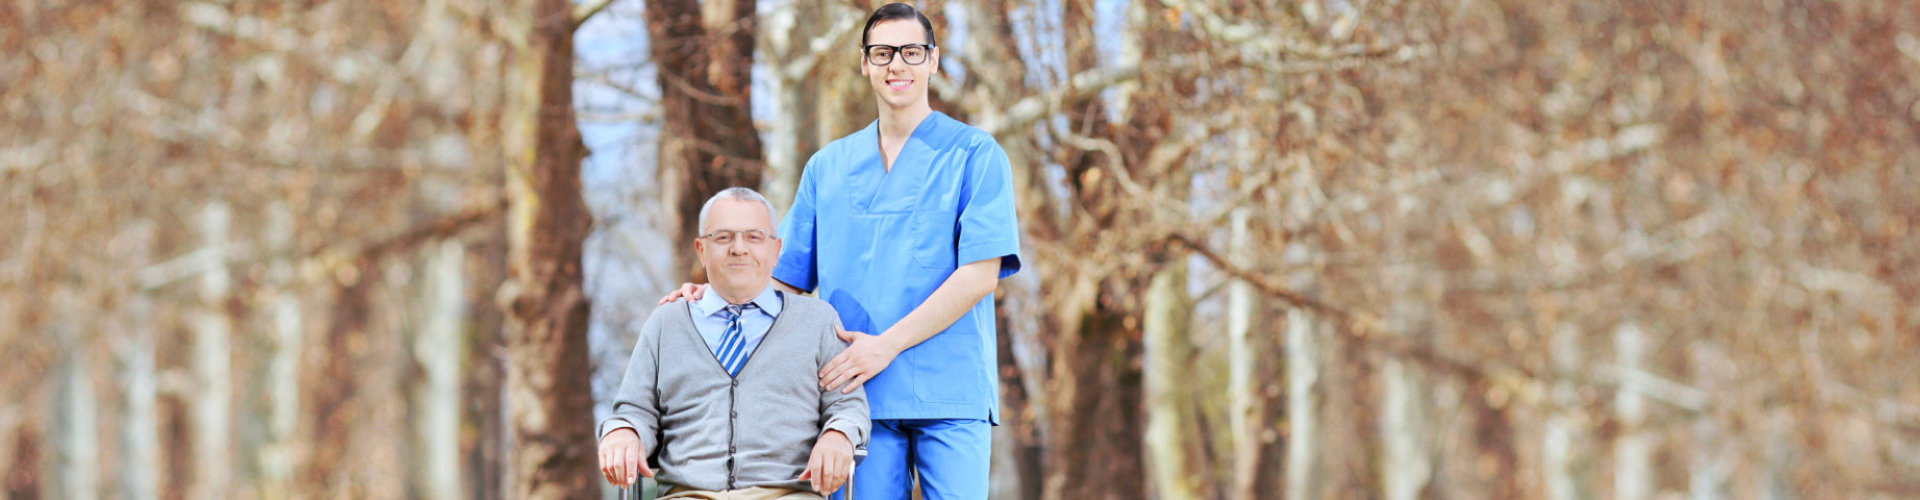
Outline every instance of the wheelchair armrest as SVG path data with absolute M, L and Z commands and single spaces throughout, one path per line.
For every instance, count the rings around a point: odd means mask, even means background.
M 654 481 L 649 478 L 643 478 L 635 484 L 630 495 L 629 489 L 624 487 L 618 488 L 617 500 L 648 500 L 652 498 L 656 498 L 665 492 L 660 490 L 657 482 L 650 487 L 646 484 Z M 856 447 L 853 453 L 853 458 L 856 469 L 849 471 L 847 482 L 842 488 L 843 496 L 846 500 L 853 500 L 854 496 L 853 479 L 857 467 L 868 455 L 868 450 L 864 447 Z M 656 457 L 651 456 L 647 459 L 649 467 L 656 471 L 659 470 Z M 653 492 L 653 496 L 648 496 L 646 492 Z

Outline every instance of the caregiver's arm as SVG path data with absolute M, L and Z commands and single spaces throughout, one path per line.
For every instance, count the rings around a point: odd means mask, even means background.
M 887 367 L 899 353 L 924 341 L 945 330 L 994 290 L 998 282 L 1002 258 L 997 256 L 960 266 L 927 299 L 887 330 L 878 335 L 867 335 L 862 332 L 838 331 L 840 338 L 850 343 L 848 348 L 830 361 L 820 372 L 821 388 L 839 388 L 843 393 L 852 391 Z

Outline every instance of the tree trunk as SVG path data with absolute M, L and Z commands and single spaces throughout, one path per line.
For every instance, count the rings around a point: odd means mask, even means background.
M 510 498 L 507 484 L 512 466 L 509 456 L 511 417 L 506 406 L 506 381 L 507 313 L 498 299 L 510 287 L 506 216 L 489 218 L 467 236 L 471 244 L 467 274 L 470 329 L 462 333 L 468 348 L 461 370 L 465 389 L 463 415 L 473 436 L 462 440 L 462 467 L 469 482 L 462 492 L 476 499 Z M 519 67 L 516 59 L 483 56 L 510 48 L 511 36 L 496 34 L 475 50 L 472 62 L 475 74 L 485 75 L 468 85 L 476 103 L 465 131 L 466 142 L 485 152 L 484 145 L 501 144 L 508 134 L 519 134 L 526 122 L 506 122 L 508 99 L 531 98 L 530 91 L 509 95 L 531 79 L 514 79 Z M 485 179 L 482 185 L 505 185 L 507 167 L 517 158 L 511 150 L 492 155 L 476 155 L 466 168 Z M 489 8 L 494 11 L 517 9 L 519 5 Z M 532 119 L 524 114 L 512 118 L 519 120 Z M 523 28 L 520 32 L 531 33 L 531 28 Z
M 195 377 L 193 393 L 194 477 L 189 496 L 195 498 L 217 498 L 229 496 L 234 468 L 231 439 L 232 425 L 230 406 L 233 400 L 232 373 L 231 319 L 225 310 L 231 286 L 229 274 L 225 266 L 215 266 L 200 276 L 199 287 L 200 307 L 191 313 L 195 338 L 193 362 Z M 216 201 L 203 208 L 198 222 L 204 248 L 213 249 L 211 261 L 226 262 L 232 214 L 224 202 Z
M 1226 498 L 1250 500 L 1254 498 L 1261 446 L 1261 416 L 1265 413 L 1264 400 L 1259 393 L 1254 374 L 1256 354 L 1269 352 L 1255 348 L 1249 337 L 1258 309 L 1257 296 L 1252 285 L 1244 280 L 1233 280 L 1227 288 L 1228 385 L 1227 389 L 1229 430 L 1225 433 L 1231 444 L 1231 466 L 1230 483 L 1226 489 Z M 1257 251 L 1249 235 L 1250 209 L 1240 208 L 1231 213 L 1229 225 L 1229 252 L 1236 265 L 1248 266 Z
M 766 164 L 763 194 L 778 207 L 790 206 L 804 166 L 810 155 L 832 140 L 858 129 L 874 118 L 872 96 L 858 72 L 859 55 L 855 50 L 863 23 L 863 13 L 846 4 L 809 0 L 775 10 L 764 21 L 759 48 L 768 67 L 774 102 L 774 125 L 767 130 Z
M 1741 454 L 1735 437 L 1730 436 L 1711 410 L 1692 414 L 1689 473 L 1689 497 L 1693 500 L 1716 500 L 1734 497 L 1731 491 L 1734 467 Z M 1721 394 L 1734 362 L 1711 341 L 1696 340 L 1689 351 L 1695 386 L 1707 394 Z
M 1321 371 L 1318 362 L 1322 327 L 1306 310 L 1292 309 L 1288 311 L 1286 355 L 1288 390 L 1286 498 L 1300 500 L 1323 498 L 1327 490 L 1322 475 L 1326 466 L 1321 460 L 1319 437 L 1320 431 L 1317 416 L 1320 401 L 1316 393 Z
M 1379 414 L 1382 489 L 1387 500 L 1414 500 L 1423 496 L 1434 473 L 1432 405 L 1428 404 L 1428 396 L 1433 390 L 1424 371 L 1417 361 L 1390 354 L 1383 360 L 1379 376 L 1382 387 Z M 1431 315 L 1419 290 L 1429 275 L 1414 271 L 1419 264 L 1410 255 L 1407 227 L 1391 227 L 1383 238 L 1389 263 L 1383 274 L 1393 303 L 1387 306 L 1390 336 L 1401 338 L 1411 345 L 1424 345 L 1426 333 L 1432 331 Z M 1406 218 L 1388 217 L 1389 225 L 1407 224 Z
M 1419 368 L 1411 363 L 1390 357 L 1384 363 L 1381 375 L 1384 385 L 1380 433 L 1384 450 L 1384 488 L 1387 500 L 1414 500 L 1421 497 L 1433 472 L 1432 462 L 1427 445 L 1430 426 L 1428 408 L 1422 403 L 1428 389 Z
M 572 4 L 565 0 L 529 0 L 518 5 L 515 28 L 529 35 L 512 71 L 514 82 L 502 123 L 507 130 L 501 138 L 507 157 L 509 276 L 501 297 L 508 312 L 508 405 L 512 418 L 511 497 L 532 499 L 583 498 L 598 495 L 592 483 L 595 460 L 587 337 L 588 305 L 583 294 L 580 261 L 583 241 L 589 232 L 591 216 L 582 200 L 579 172 L 583 146 L 572 116 Z
M 501 325 L 505 325 L 505 311 L 498 307 L 485 306 L 501 292 L 507 272 L 506 254 L 502 221 L 489 224 L 489 230 L 475 233 L 493 235 L 474 242 L 468 261 L 477 263 L 468 279 L 474 289 L 469 292 L 468 301 L 473 305 L 469 320 L 475 327 L 466 332 L 469 349 L 466 355 L 463 372 L 466 402 L 463 419 L 473 423 L 468 426 L 475 433 L 471 439 L 463 439 L 462 454 L 469 486 L 465 491 L 471 498 L 490 499 L 509 498 L 504 479 L 508 474 L 509 415 L 505 406 L 505 360 L 497 354 L 504 350 L 505 342 Z
M 1556 328 L 1550 341 L 1550 356 L 1553 365 L 1554 381 L 1548 396 L 1549 406 L 1542 436 L 1542 466 L 1546 498 L 1550 500 L 1575 500 L 1586 496 L 1580 481 L 1580 475 L 1574 464 L 1580 459 L 1578 452 L 1585 441 L 1575 423 L 1580 404 L 1575 383 L 1571 378 L 1579 370 L 1580 352 L 1575 326 L 1563 324 Z
M 1043 337 L 1047 306 L 1040 289 L 1040 270 L 1036 266 L 1006 279 L 996 296 L 1005 313 L 1000 315 L 999 358 L 1002 373 L 1012 373 L 1011 377 L 1003 377 L 1001 407 L 1002 425 L 996 428 L 995 445 L 1004 449 L 996 449 L 992 473 L 995 488 L 990 492 L 993 498 L 1039 499 L 1042 495 L 1042 484 L 1046 477 L 1045 453 L 1052 439 L 1048 397 L 1046 392 L 1048 349 Z
M 1086 311 L 1079 321 L 1078 331 L 1054 349 L 1054 386 L 1049 388 L 1049 413 L 1056 422 L 1051 426 L 1060 438 L 1048 449 L 1047 476 L 1042 499 L 1050 500 L 1135 497 L 1145 490 L 1140 437 L 1142 433 L 1141 410 L 1140 327 L 1127 314 L 1117 313 L 1110 302 Z M 1103 301 L 1117 300 L 1109 295 Z
M 1691 416 L 1692 447 L 1688 470 L 1689 474 L 1689 499 L 1694 500 L 1717 500 L 1728 497 L 1727 488 L 1731 478 L 1728 473 L 1730 469 L 1729 463 L 1723 455 L 1726 444 L 1719 425 L 1707 413 Z
M 758 31 L 762 37 L 756 49 L 768 56 L 769 81 L 774 101 L 774 122 L 778 124 L 801 124 L 804 111 L 811 106 L 803 80 L 805 74 L 818 58 L 825 57 L 825 52 L 812 52 L 808 46 L 812 34 L 822 26 L 812 23 L 797 23 L 800 10 L 819 6 L 817 1 L 774 10 L 764 21 L 767 29 Z M 764 186 L 760 191 L 777 207 L 787 207 L 791 204 L 807 152 L 799 148 L 802 126 L 774 126 L 769 129 L 765 155 L 766 163 Z
M 259 448 L 258 462 L 261 472 L 259 489 L 264 497 L 282 497 L 291 495 L 293 487 L 295 432 L 300 414 L 299 361 L 303 345 L 301 306 L 292 258 L 295 229 L 292 210 L 285 202 L 278 202 L 269 207 L 266 240 L 271 255 L 266 282 L 261 292 L 265 305 L 270 336 L 267 359 L 264 364 L 267 431 L 264 445 Z
M 50 496 L 57 498 L 91 498 L 100 496 L 99 479 L 100 444 L 97 433 L 98 403 L 91 377 L 91 350 L 83 347 L 90 344 L 81 331 L 88 322 L 83 319 L 83 306 L 77 304 L 78 298 L 69 296 L 56 301 L 63 317 L 62 324 L 54 325 L 54 335 L 62 346 L 63 353 L 57 376 L 58 390 L 56 394 L 58 418 L 53 422 L 55 436 L 51 439 L 55 444 L 58 480 L 54 485 L 58 487 Z
M 459 369 L 466 350 L 462 332 L 467 311 L 464 272 L 466 253 L 462 241 L 451 240 L 428 246 L 425 250 L 423 279 L 420 288 L 412 350 L 422 375 L 412 389 L 415 462 L 413 469 L 416 493 L 425 498 L 442 499 L 462 498 L 460 441 L 462 396 Z
M 736 186 L 759 188 L 765 165 L 761 142 L 751 118 L 750 70 L 753 63 L 756 1 L 752 0 L 719 0 L 702 3 L 691 0 L 652 1 L 645 6 L 651 53 L 661 93 L 662 127 L 659 134 L 659 171 L 665 185 L 678 187 L 662 191 L 679 223 L 667 232 L 670 241 L 683 242 L 698 234 L 698 214 L 707 198 L 724 188 Z M 697 282 L 706 280 L 692 252 L 675 252 L 674 272 Z
M 1646 411 L 1645 399 L 1635 378 L 1624 378 L 1615 398 L 1616 418 L 1620 421 L 1621 433 L 1615 444 L 1614 498 L 1639 499 L 1650 498 L 1653 492 L 1651 461 L 1653 448 L 1653 437 L 1645 427 Z M 1634 323 L 1625 323 L 1615 330 L 1615 342 L 1617 361 L 1624 372 L 1634 372 L 1641 369 L 1645 353 L 1645 340 L 1643 332 Z
M 302 398 L 303 406 L 310 406 L 306 425 L 309 445 L 296 462 L 306 464 L 299 490 L 312 492 L 317 496 L 336 496 L 349 495 L 350 480 L 343 479 L 341 472 L 351 463 L 352 429 L 347 424 L 367 410 L 355 397 L 362 385 L 359 374 L 365 369 L 361 358 L 369 343 L 368 318 L 376 312 L 371 295 L 379 275 L 379 267 L 364 261 L 354 261 L 335 273 L 336 277 L 344 275 L 344 282 L 334 295 L 326 318 L 328 322 L 325 332 L 312 347 L 311 359 L 318 362 L 303 369 L 301 387 L 309 392 Z
M 160 454 L 156 405 L 157 397 L 156 341 L 157 331 L 154 301 L 149 292 L 135 290 L 125 294 L 126 303 L 117 316 L 117 333 L 110 338 L 115 361 L 115 380 L 123 400 L 118 425 L 118 466 L 108 483 L 131 500 L 158 499 Z M 131 224 L 121 237 L 127 244 L 123 254 L 132 269 L 142 269 L 150 264 L 155 254 L 156 226 L 149 220 L 142 219 Z
M 1161 499 L 1188 499 L 1198 497 L 1195 474 L 1189 470 L 1186 449 L 1204 436 L 1189 417 L 1187 409 L 1193 407 L 1190 391 L 1184 390 L 1195 380 L 1188 368 L 1194 360 L 1191 323 L 1187 314 L 1192 305 L 1187 293 L 1187 264 L 1176 255 L 1166 267 L 1152 276 L 1145 296 L 1144 327 L 1144 361 L 1146 429 L 1144 434 L 1145 462 L 1153 490 Z
M 1468 407 L 1476 410 L 1475 425 L 1470 434 L 1476 438 L 1475 446 L 1480 458 L 1474 463 L 1475 469 L 1489 484 L 1490 490 L 1483 494 L 1489 498 L 1516 498 L 1522 495 L 1520 486 L 1522 482 L 1519 478 L 1520 460 L 1516 442 L 1516 419 L 1510 389 L 1498 386 L 1496 382 L 1485 380 L 1467 386 L 1465 394 Z M 1499 398 L 1493 397 L 1495 393 L 1502 394 Z
M 9 499 L 22 500 L 34 500 L 42 497 L 43 480 L 40 475 L 42 468 L 41 448 L 44 446 L 41 433 L 29 421 L 12 429 L 9 463 L 3 476 L 5 493 Z
M 421 463 L 409 437 L 409 402 L 405 383 L 416 373 L 409 357 L 406 322 L 411 314 L 407 307 L 411 293 L 408 284 L 419 274 L 411 267 L 412 259 L 397 255 L 392 257 L 371 257 L 373 267 L 381 269 L 371 288 L 371 303 L 382 306 L 372 310 L 368 321 L 368 341 L 361 359 L 362 369 L 357 372 L 359 392 L 354 396 L 369 410 L 357 415 L 349 439 L 347 477 L 355 496 L 370 498 L 393 498 L 417 496 L 410 488 L 411 469 Z
M 1800 422 L 1792 409 L 1776 409 L 1759 418 L 1760 435 L 1757 441 L 1769 444 L 1759 458 L 1758 471 L 1752 478 L 1749 489 L 1750 496 L 1762 500 L 1779 500 L 1800 498 L 1793 488 L 1795 468 L 1801 464 L 1797 463 L 1804 450 L 1797 444 L 1798 440 L 1794 433 L 1800 428 Z
M 962 108 L 975 111 L 965 119 L 974 126 L 990 131 L 996 127 L 992 124 L 1000 120 L 1006 105 L 1021 98 L 1026 91 L 1022 83 L 1027 72 L 1014 35 L 1009 2 L 1003 1 L 964 2 L 969 34 L 959 53 L 943 52 L 942 57 L 951 58 L 964 54 L 966 62 L 967 80 L 964 86 L 968 91 L 962 96 Z M 1076 54 L 1070 54 L 1067 63 L 1069 68 L 1098 63 L 1092 59 L 1083 59 Z
M 1287 355 L 1290 349 L 1288 311 L 1290 307 L 1279 301 L 1266 301 L 1257 313 L 1267 320 L 1259 324 L 1253 345 L 1261 355 L 1255 374 L 1264 408 L 1256 420 L 1257 429 L 1252 436 L 1258 436 L 1260 458 L 1253 480 L 1255 495 L 1247 499 L 1281 496 L 1288 491 L 1288 474 L 1291 461 L 1288 456 L 1291 439 L 1282 438 L 1289 425 L 1290 407 L 1287 400 L 1290 366 Z
M 151 298 L 142 292 L 130 296 L 126 309 L 128 329 L 117 352 L 121 368 L 120 381 L 126 404 L 121 423 L 121 468 L 114 473 L 127 498 L 139 500 L 159 498 L 159 446 L 156 384 L 158 375 L 155 365 L 155 330 L 151 325 L 154 309 Z

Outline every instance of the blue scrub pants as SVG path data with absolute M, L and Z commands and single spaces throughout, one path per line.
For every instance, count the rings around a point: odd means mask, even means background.
M 874 420 L 867 449 L 869 454 L 858 466 L 854 479 L 857 500 L 903 500 L 911 498 L 914 473 L 918 473 L 924 500 L 978 500 L 987 498 L 991 448 L 991 425 L 984 419 L 907 419 L 902 420 Z

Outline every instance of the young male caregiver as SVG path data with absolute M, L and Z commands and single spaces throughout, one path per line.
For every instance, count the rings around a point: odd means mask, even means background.
M 929 80 L 939 70 L 940 55 L 930 21 L 910 4 L 894 3 L 879 8 L 867 20 L 860 53 L 860 70 L 875 92 L 879 110 L 875 123 L 823 147 L 807 162 L 793 202 L 779 232 L 788 239 L 772 276 L 795 292 L 816 291 L 839 312 L 850 346 L 821 369 L 822 387 L 848 390 L 864 382 L 873 421 L 867 457 L 857 468 L 853 484 L 863 499 L 906 499 L 916 473 L 926 499 L 986 499 L 993 425 L 997 425 L 998 401 L 994 302 L 990 297 L 998 281 L 1021 269 L 1009 158 L 990 135 L 931 109 L 928 98 Z M 699 296 L 704 288 L 688 284 L 667 297 Z

